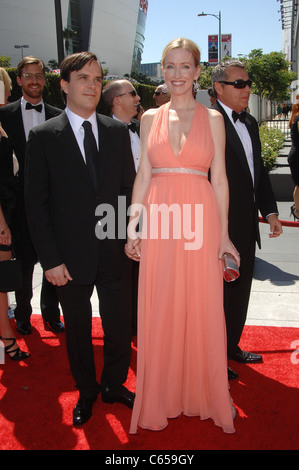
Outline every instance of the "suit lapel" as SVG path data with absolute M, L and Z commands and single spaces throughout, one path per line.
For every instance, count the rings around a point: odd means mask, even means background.
M 99 154 L 98 169 L 97 167 L 98 173 L 98 187 L 101 188 L 104 179 L 105 173 L 105 160 L 110 147 L 111 149 L 109 134 L 107 131 L 108 127 L 107 128 L 107 123 L 103 121 L 100 114 L 97 114 L 97 119 L 99 139 L 98 138 L 99 144 Z
M 12 110 L 12 121 L 14 128 L 16 131 L 18 135 L 20 140 L 19 140 L 18 144 L 21 148 L 25 148 L 26 146 L 26 139 L 24 127 L 23 122 L 21 107 L 21 99 L 19 99 L 16 103 L 15 101 L 15 106 Z
M 220 111 L 223 116 L 225 121 L 226 133 L 226 139 L 231 145 L 244 171 L 251 180 L 252 182 L 252 176 L 249 167 L 247 159 L 243 145 L 238 134 L 229 118 L 227 114 L 218 101 L 217 104 L 217 110 Z
M 251 138 L 253 151 L 254 176 L 255 181 L 255 185 L 256 187 L 260 176 L 260 166 L 256 163 L 259 161 L 260 153 L 260 146 L 258 145 L 256 131 L 257 130 L 253 129 L 253 124 L 251 120 L 247 117 L 245 123 L 247 129 Z
M 75 136 L 66 114 L 64 110 L 61 115 L 57 117 L 56 126 L 55 133 L 56 131 L 56 137 L 62 149 L 63 154 L 69 156 L 71 161 L 70 162 L 71 166 L 75 165 L 80 174 L 87 180 L 92 191 L 94 191 L 94 188 L 91 182 L 87 167 L 86 165 Z

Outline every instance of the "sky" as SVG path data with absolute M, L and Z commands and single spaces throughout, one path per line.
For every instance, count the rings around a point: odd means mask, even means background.
M 196 16 L 201 12 L 218 15 L 221 11 L 221 24 L 222 34 L 232 34 L 232 56 L 246 55 L 253 49 L 261 48 L 265 54 L 274 51 L 282 51 L 282 33 L 280 17 L 280 3 L 276 0 L 206 0 L 202 1 L 196 0 L 148 0 L 148 10 L 146 23 L 144 49 L 142 57 L 142 63 L 159 62 L 164 48 L 172 39 L 182 36 L 192 40 L 197 44 L 201 51 L 202 61 L 208 61 L 208 35 L 219 33 L 219 20 L 212 16 L 200 17 Z

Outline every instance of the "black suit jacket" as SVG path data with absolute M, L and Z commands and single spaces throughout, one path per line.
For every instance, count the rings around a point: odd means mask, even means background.
M 15 250 L 17 254 L 22 260 L 23 264 L 30 266 L 37 262 L 37 257 L 29 235 L 24 204 L 24 174 L 26 147 L 26 139 L 22 116 L 21 105 L 21 97 L 20 99 L 0 109 L 0 121 L 3 127 L 13 142 L 13 148 L 19 165 L 18 178 L 18 184 L 19 188 L 17 210 L 15 215 L 17 220 L 16 225 L 16 243 Z M 44 102 L 45 108 L 45 119 L 48 120 L 60 114 L 62 110 L 54 107 Z
M 22 118 L 21 103 L 21 97 L 20 99 L 0 109 L 0 121 L 4 129 L 7 133 L 13 140 L 14 151 L 18 161 L 19 165 L 19 177 L 22 183 L 24 174 L 24 164 L 26 148 L 26 140 L 23 122 Z M 62 110 L 54 107 L 44 102 L 45 108 L 45 119 L 48 120 L 60 114 Z
M 243 146 L 239 137 L 227 114 L 218 101 L 213 108 L 217 110 L 223 115 L 226 129 L 226 146 L 225 153 L 227 174 L 229 185 L 229 234 L 231 239 L 241 254 L 246 252 L 253 236 L 260 247 L 260 238 L 258 216 L 258 210 L 264 218 L 271 213 L 278 213 L 277 208 L 270 181 L 261 156 L 261 144 L 259 136 L 259 131 L 257 122 L 253 116 L 247 114 L 245 124 L 251 137 L 253 150 L 254 174 L 254 185 Z
M 100 260 L 104 265 L 116 269 L 122 269 L 126 259 L 124 252 L 125 234 L 123 239 L 117 240 L 118 196 L 126 196 L 128 205 L 135 176 L 128 133 L 125 125 L 109 117 L 97 114 L 97 119 L 99 134 L 98 191 L 95 190 L 90 180 L 89 174 L 65 111 L 59 116 L 33 129 L 30 134 L 27 147 L 25 187 L 26 208 L 31 235 L 42 266 L 46 270 L 65 263 L 75 283 L 90 284 L 94 282 L 98 267 L 98 258 L 99 242 L 104 249 L 105 257 Z M 116 238 L 100 241 L 96 238 L 95 231 L 97 219 L 95 213 L 96 207 L 102 203 L 114 208 L 116 216 Z

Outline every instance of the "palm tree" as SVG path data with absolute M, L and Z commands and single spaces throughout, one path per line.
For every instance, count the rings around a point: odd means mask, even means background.
M 69 55 L 69 40 L 71 40 L 77 33 L 77 32 L 71 29 L 65 28 L 64 27 L 63 36 L 65 39 L 65 43 L 66 55 Z

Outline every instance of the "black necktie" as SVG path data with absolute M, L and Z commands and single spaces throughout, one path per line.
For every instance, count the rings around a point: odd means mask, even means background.
M 134 134 L 136 131 L 136 124 L 132 122 L 128 125 L 128 129 L 132 131 Z
M 42 110 L 42 104 L 37 105 L 35 106 L 28 102 L 26 104 L 26 110 L 30 110 L 33 109 L 37 111 L 37 112 L 41 112 Z
M 246 111 L 242 111 L 239 115 L 236 111 L 233 111 L 232 114 L 232 116 L 235 123 L 239 118 L 240 122 L 244 123 L 245 122 L 246 114 L 247 114 Z
M 84 145 L 86 164 L 91 178 L 94 185 L 95 189 L 97 189 L 97 174 L 96 170 L 97 166 L 98 151 L 96 141 L 92 129 L 91 123 L 88 121 L 84 121 L 82 125 L 85 131 L 84 141 Z

